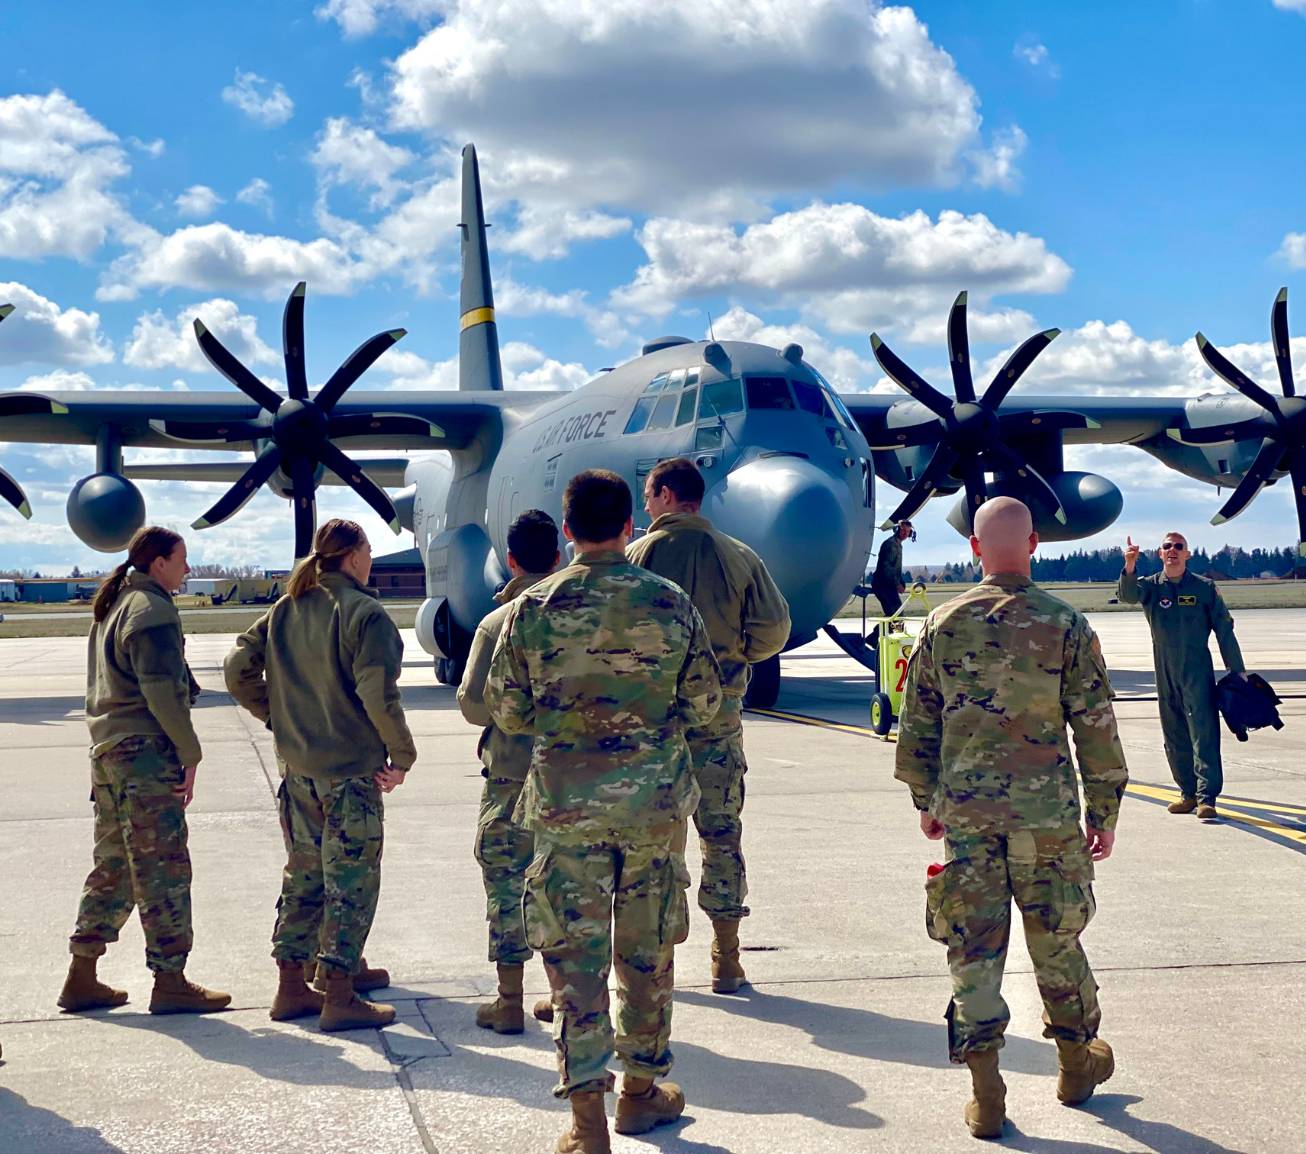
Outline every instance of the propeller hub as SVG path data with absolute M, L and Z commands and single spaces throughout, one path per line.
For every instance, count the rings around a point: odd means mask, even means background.
M 999 439 L 1000 433 L 997 415 L 979 402 L 960 402 L 954 405 L 948 424 L 951 428 L 953 445 L 958 448 L 979 451 Z
M 313 402 L 290 399 L 280 405 L 273 420 L 274 437 L 279 445 L 287 449 L 308 449 L 322 442 L 326 438 L 327 417 Z

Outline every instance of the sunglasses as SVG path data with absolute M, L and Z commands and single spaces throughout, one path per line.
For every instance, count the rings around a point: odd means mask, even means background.
M 1180 543 L 1168 542 L 1162 544 L 1159 548 L 1163 551 L 1171 550 L 1178 551 L 1186 550 L 1186 545 Z

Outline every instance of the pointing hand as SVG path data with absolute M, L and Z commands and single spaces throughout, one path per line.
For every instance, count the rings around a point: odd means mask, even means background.
M 1132 542 L 1132 538 L 1127 535 L 1127 544 L 1124 553 L 1124 568 L 1127 573 L 1133 573 L 1140 553 L 1140 547 Z

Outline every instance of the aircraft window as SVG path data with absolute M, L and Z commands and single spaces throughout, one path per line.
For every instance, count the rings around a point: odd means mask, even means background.
M 655 393 L 660 391 L 667 383 L 667 374 L 663 373 L 656 376 L 649 383 L 645 388 L 644 393 Z
M 820 416 L 827 415 L 833 419 L 833 414 L 825 404 L 820 389 L 816 386 L 802 380 L 794 380 L 792 384 L 799 409 Z
M 704 386 L 703 390 L 700 419 L 714 418 L 742 411 L 744 407 L 740 381 L 732 379 L 710 383 Z
M 700 369 L 697 367 L 687 369 L 686 378 L 686 386 L 692 386 L 698 384 L 700 377 Z
M 824 379 L 817 374 L 822 384 L 828 402 L 833 409 L 837 420 L 849 430 L 856 428 L 855 422 L 845 406 L 838 396 Z
M 664 386 L 666 390 L 680 389 L 685 382 L 686 374 L 686 370 L 682 369 L 678 369 L 671 372 L 668 377 L 667 384 Z
M 677 427 L 690 423 L 694 418 L 698 390 L 696 385 L 685 389 L 681 395 L 680 402 L 675 422 Z
M 785 377 L 748 377 L 745 382 L 747 391 L 749 409 L 794 410 L 794 402 Z
M 555 488 L 561 454 L 558 454 L 547 461 L 544 483 L 544 487 L 546 491 L 553 491 Z
M 639 433 L 644 430 L 657 399 L 652 396 L 643 396 L 637 402 L 624 430 L 625 434 Z
M 656 407 L 648 421 L 645 431 L 652 431 L 671 427 L 679 401 L 679 394 L 665 393 L 658 399 Z
M 694 448 L 696 452 L 722 448 L 723 439 L 721 425 L 699 427 L 696 431 L 695 443 Z
M 847 451 L 847 444 L 843 434 L 840 429 L 827 426 L 826 429 L 827 434 L 833 446 L 842 451 Z

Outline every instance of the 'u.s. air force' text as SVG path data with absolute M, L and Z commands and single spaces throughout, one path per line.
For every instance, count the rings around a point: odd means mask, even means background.
M 606 410 L 597 410 L 558 420 L 542 431 L 533 448 L 533 453 L 560 444 L 567 444 L 582 440 L 596 439 L 604 436 L 608 418 L 616 413 L 615 408 Z

